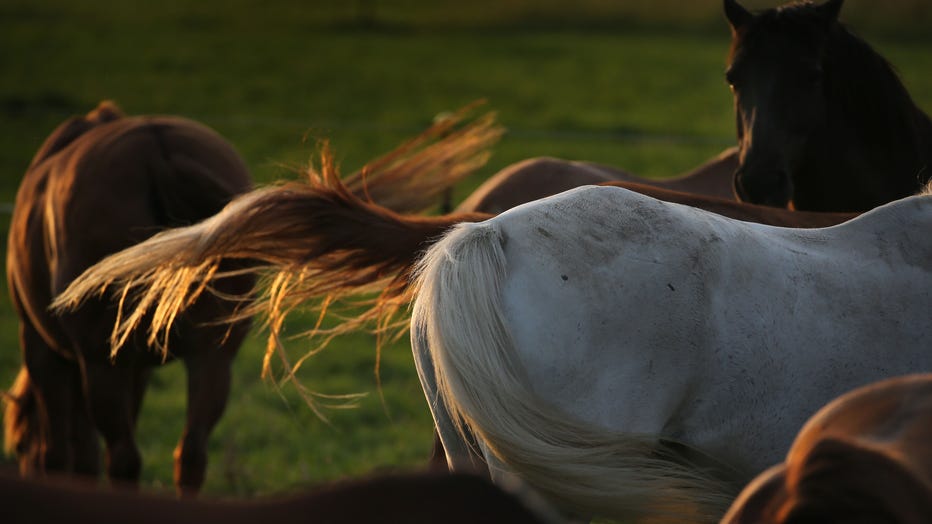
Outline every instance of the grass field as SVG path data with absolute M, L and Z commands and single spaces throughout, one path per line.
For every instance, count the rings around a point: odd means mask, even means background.
M 734 142 L 731 99 L 722 77 L 729 36 L 717 1 L 674 2 L 481 0 L 465 3 L 415 1 L 291 2 L 163 0 L 157 3 L 89 1 L 5 0 L 0 6 L 0 202 L 11 202 L 21 175 L 42 139 L 65 117 L 91 109 L 102 98 L 114 99 L 129 113 L 173 113 L 201 120 L 229 138 L 246 158 L 260 184 L 290 176 L 316 151 L 315 138 L 329 138 L 345 170 L 351 171 L 425 127 L 435 115 L 483 98 L 509 130 L 486 169 L 456 191 L 460 199 L 485 177 L 511 162 L 540 154 L 607 163 L 649 176 L 669 176 L 689 169 Z M 329 393 L 366 392 L 359 409 L 332 412 L 330 426 L 316 419 L 287 385 L 280 390 L 258 377 L 264 335 L 258 330 L 239 356 L 228 412 L 213 435 L 207 493 L 256 495 L 384 468 L 412 468 L 423 462 L 430 448 L 430 423 L 405 340 L 387 349 L 382 369 L 384 405 L 375 389 L 373 337 L 361 333 L 341 340 L 309 364 L 301 379 L 314 389 Z M 932 111 L 932 11 L 927 0 L 879 3 L 850 0 L 844 14 L 862 34 L 895 64 L 919 105 Z M 146 486 L 164 490 L 171 482 L 171 452 L 182 428 L 184 404 L 181 367 L 172 365 L 155 374 L 139 427 Z M 0 382 L 6 388 L 19 365 L 15 319 L 4 289 L 0 303 Z M 308 344 L 293 342 L 295 352 Z

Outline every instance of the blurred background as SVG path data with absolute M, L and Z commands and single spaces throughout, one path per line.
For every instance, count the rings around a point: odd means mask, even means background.
M 259 184 L 295 176 L 316 152 L 318 139 L 329 139 L 344 171 L 351 172 L 426 127 L 435 116 L 483 98 L 508 130 L 485 169 L 455 190 L 459 201 L 486 177 L 513 162 L 540 154 L 602 163 L 654 178 L 688 171 L 735 142 L 732 98 L 722 78 L 730 37 L 719 0 L 474 0 L 466 2 L 415 0 L 292 1 L 224 0 L 97 1 L 4 0 L 0 5 L 0 201 L 4 245 L 11 204 L 21 176 L 40 143 L 65 117 L 90 111 L 101 99 L 113 99 L 129 114 L 176 114 L 199 120 L 216 129 L 240 149 Z M 301 379 L 313 389 L 328 393 L 368 392 L 358 409 L 330 413 L 330 425 L 315 418 L 288 385 L 279 388 L 258 378 L 264 334 L 258 329 L 239 356 L 229 409 L 212 438 L 207 494 L 253 496 L 383 469 L 410 469 L 424 463 L 431 447 L 430 419 L 418 385 L 406 339 L 386 348 L 381 375 L 385 402 L 381 402 L 374 375 L 374 337 L 362 333 L 341 339 L 305 366 Z M 932 112 L 932 3 L 927 0 L 847 0 L 841 18 L 894 64 L 919 106 Z M 146 489 L 161 490 L 171 487 L 171 452 L 183 426 L 184 392 L 181 366 L 168 366 L 155 374 L 139 428 Z M 0 387 L 8 388 L 20 363 L 15 320 L 4 284 L 0 301 Z M 779 3 L 747 0 L 749 9 L 771 7 Z M 309 344 L 296 340 L 291 347 L 296 353 Z M 13 467 L 8 456 L 0 467 Z

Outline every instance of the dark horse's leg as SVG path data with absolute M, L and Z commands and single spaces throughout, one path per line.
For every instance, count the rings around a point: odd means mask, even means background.
M 141 375 L 126 367 L 113 365 L 108 362 L 88 362 L 85 367 L 86 388 L 91 417 L 104 439 L 107 450 L 106 458 L 108 476 L 113 481 L 120 481 L 133 484 L 138 482 L 141 471 L 141 456 L 135 441 L 135 422 L 139 401 L 136 393 L 140 388 L 136 385 Z M 148 375 L 143 374 L 142 381 Z
M 204 482 L 208 460 L 207 447 L 209 435 L 225 410 L 230 390 L 232 362 L 244 334 L 237 332 L 230 335 L 223 345 L 209 344 L 185 355 L 184 360 L 187 372 L 188 398 L 186 425 L 182 436 L 174 452 L 175 465 L 174 472 L 175 485 L 180 495 L 195 495 Z
M 77 374 L 74 378 L 72 389 L 71 447 L 74 451 L 74 472 L 78 474 L 96 478 L 100 473 L 100 438 L 89 411 L 90 407 L 85 393 L 84 368 L 83 362 L 79 359 L 74 369 Z
M 74 378 L 75 387 L 73 388 L 74 394 L 72 401 L 73 424 L 72 429 L 72 447 L 74 451 L 74 472 L 78 474 L 96 478 L 100 472 L 100 449 L 99 436 L 91 418 L 81 375 Z
M 73 393 L 81 388 L 77 380 L 77 366 L 52 349 L 28 320 L 24 317 L 20 325 L 20 340 L 25 364 L 34 392 L 38 411 L 33 418 L 40 427 L 30 427 L 26 436 L 31 442 L 21 442 L 20 467 L 22 474 L 38 473 L 43 471 L 56 472 L 69 472 L 73 468 L 74 454 L 71 444 L 73 413 Z

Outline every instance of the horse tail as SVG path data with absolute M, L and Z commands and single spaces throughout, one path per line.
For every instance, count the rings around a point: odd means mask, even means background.
M 4 396 L 5 405 L 4 412 L 4 452 L 8 455 L 20 454 L 24 450 L 39 443 L 42 438 L 42 432 L 40 406 L 27 369 L 23 366 L 20 370 L 11 388 Z
M 657 436 L 626 434 L 587 424 L 566 413 L 561 413 L 534 394 L 518 359 L 503 312 L 502 289 L 507 269 L 502 234 L 494 220 L 478 224 L 460 224 L 432 246 L 415 268 L 414 301 L 411 324 L 413 344 L 427 344 L 426 348 L 415 347 L 415 353 L 427 349 L 434 366 L 439 396 L 462 434 L 467 426 L 505 466 L 562 509 L 580 515 L 627 519 L 647 516 L 678 521 L 718 519 L 735 493 L 733 487 L 717 480 L 712 473 L 689 464 L 659 444 Z
M 87 297 L 104 292 L 108 286 L 119 286 L 124 299 L 135 292 L 130 314 L 121 316 L 112 344 L 118 348 L 151 307 L 153 312 L 149 343 L 158 345 L 157 334 L 168 332 L 176 316 L 206 291 L 208 280 L 225 276 L 217 271 L 222 260 L 240 259 L 248 263 L 231 273 L 267 276 L 267 305 L 246 307 L 247 314 L 259 313 L 261 307 L 274 307 L 276 312 L 313 298 L 338 297 L 382 289 L 383 304 L 405 293 L 408 273 L 423 248 L 456 222 L 485 220 L 489 215 L 473 213 L 436 216 L 402 215 L 354 196 L 335 179 L 330 187 L 291 183 L 279 186 L 259 189 L 236 198 L 218 214 L 192 226 L 168 230 L 130 248 L 110 256 L 84 272 L 53 302 L 53 309 L 76 308 Z
M 323 147 L 319 170 L 311 170 L 306 180 L 262 188 L 237 196 L 217 214 L 195 225 L 168 230 L 101 261 L 75 280 L 53 303 L 53 309 L 74 309 L 90 296 L 101 294 L 110 286 L 119 289 L 121 315 L 112 335 L 111 346 L 118 349 L 148 313 L 152 313 L 148 343 L 163 348 L 174 319 L 205 291 L 219 292 L 208 284 L 211 279 L 247 273 L 266 277 L 265 297 L 240 310 L 242 317 L 262 312 L 274 318 L 301 302 L 325 296 L 327 303 L 345 296 L 384 290 L 380 301 L 355 321 L 346 322 L 340 333 L 396 310 L 405 289 L 405 270 L 413 264 L 423 244 L 456 222 L 488 218 L 482 214 L 461 214 L 430 218 L 401 214 L 372 200 L 378 198 L 402 210 L 421 209 L 427 202 L 425 195 L 436 195 L 486 162 L 488 146 L 502 134 L 492 115 L 487 116 L 457 128 L 463 116 L 448 117 L 412 140 L 346 179 L 341 179 L 328 148 Z M 219 265 L 224 259 L 244 262 L 234 270 L 226 271 Z M 274 337 L 278 328 L 276 321 L 270 322 Z M 443 183 L 429 182 L 432 174 Z

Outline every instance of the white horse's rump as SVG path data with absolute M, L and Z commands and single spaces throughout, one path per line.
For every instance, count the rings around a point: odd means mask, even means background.
M 662 202 L 617 188 L 584 188 L 522 206 L 484 223 L 460 225 L 428 252 L 421 263 L 412 321 L 412 338 L 426 392 L 445 444 L 454 444 L 450 421 L 466 425 L 494 457 L 564 508 L 578 513 L 620 517 L 694 512 L 696 519 L 707 520 L 728 500 L 729 490 L 704 470 L 690 467 L 657 445 L 661 437 L 700 449 L 735 468 L 734 480 L 741 481 L 783 458 L 801 424 L 825 402 L 852 388 L 887 376 L 932 369 L 929 313 L 932 307 L 932 198 L 902 199 L 841 226 L 818 230 L 790 230 L 734 221 L 692 208 Z M 455 447 L 451 447 L 451 464 L 458 465 Z
M 629 517 L 638 515 L 637 507 L 652 499 L 658 509 L 676 516 L 685 503 L 708 498 L 717 506 L 729 503 L 730 497 L 713 479 L 663 458 L 655 436 L 605 430 L 558 411 L 533 392 L 512 344 L 502 311 L 500 284 L 504 281 L 505 259 L 499 230 L 492 224 L 462 224 L 427 254 L 421 266 L 420 280 L 437 284 L 422 287 L 414 306 L 412 329 L 416 340 L 429 339 L 430 362 L 418 364 L 423 382 L 426 368 L 435 370 L 431 386 L 425 386 L 438 427 L 454 467 L 462 466 L 462 444 L 449 433 L 452 425 L 464 424 L 476 433 L 493 454 L 558 505 L 571 511 Z M 471 354 L 470 347 L 493 348 L 480 354 Z M 460 326 L 454 332 L 443 331 L 446 326 Z M 416 341 L 415 354 L 424 349 Z M 457 306 L 444 305 L 455 298 Z M 692 497 L 684 498 L 682 492 L 692 493 Z M 435 388 L 441 402 L 432 394 Z

